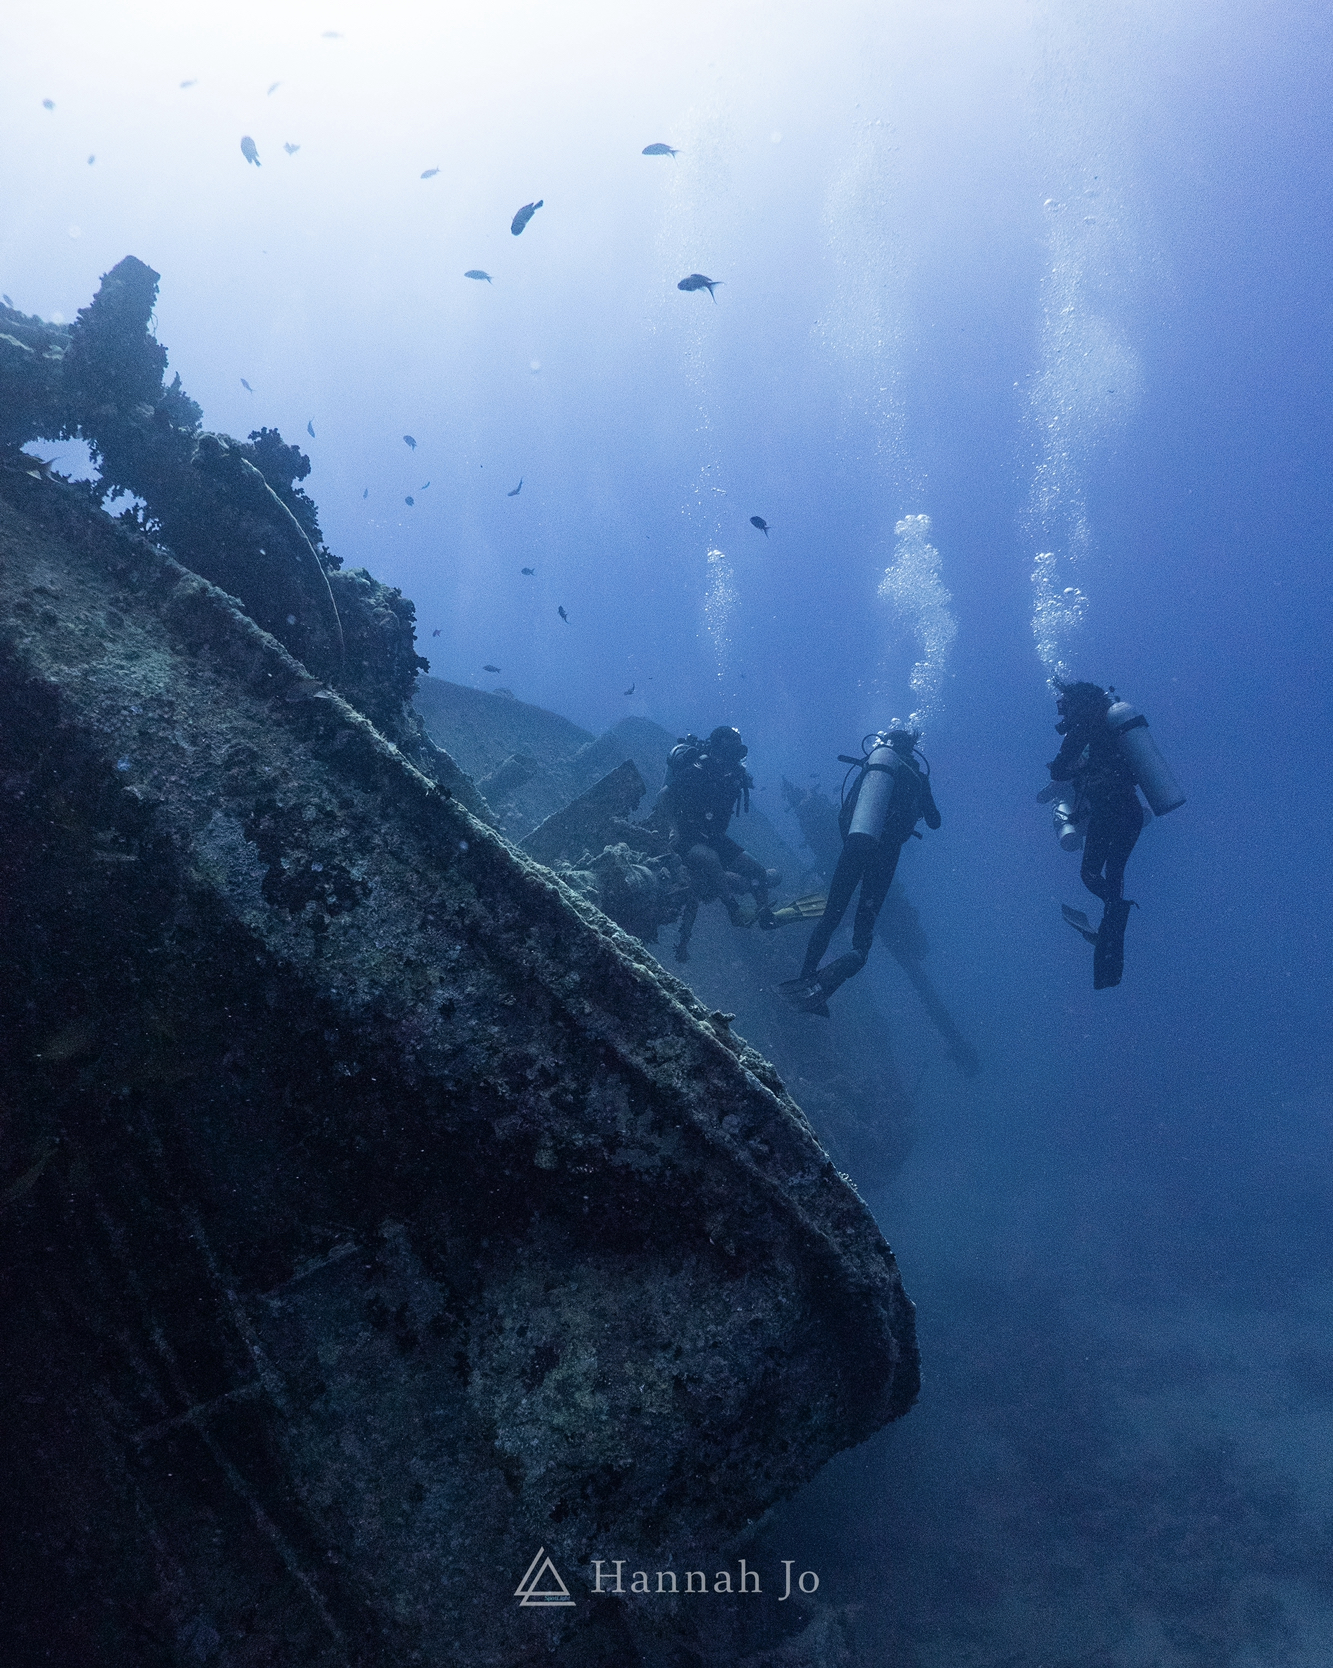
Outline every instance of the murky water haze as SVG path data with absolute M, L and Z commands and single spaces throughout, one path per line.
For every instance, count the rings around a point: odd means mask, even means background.
M 906 852 L 901 875 L 932 939 L 934 975 L 984 1057 L 974 1083 L 952 1075 L 896 967 L 871 962 L 905 1073 L 922 1072 L 914 1155 L 874 1204 L 920 1308 L 926 1387 L 910 1420 L 830 1467 L 773 1531 L 808 1544 L 831 1600 L 861 1603 L 857 1660 L 927 1665 L 1324 1663 L 1333 1622 L 1326 1530 L 1333 1389 L 1327 828 L 1328 823 L 1330 18 L 1322 6 L 755 6 L 231 7 L 209 20 L 143 4 L 7 20 L 0 64 L 0 284 L 23 310 L 69 319 L 125 253 L 162 272 L 158 332 L 209 426 L 239 434 L 273 423 L 304 447 L 330 547 L 412 595 L 434 672 L 555 708 L 596 732 L 631 711 L 675 728 L 742 725 L 766 810 L 778 823 L 782 774 L 831 787 L 864 728 L 913 709 L 912 667 L 934 654 L 925 726 L 944 829 Z M 1046 671 L 1058 661 L 1141 705 L 1190 797 L 1137 847 L 1125 984 L 1099 994 L 1058 905 L 1086 901 L 1034 798 L 1056 744 Z M 925 514 L 955 637 L 922 649 L 920 609 L 878 594 L 905 516 Z M 721 280 L 715 299 L 675 287 L 693 271 Z M 509 218 L 537 197 L 545 203 L 518 239 Z

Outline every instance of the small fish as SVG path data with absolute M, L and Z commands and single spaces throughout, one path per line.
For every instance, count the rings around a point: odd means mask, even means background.
M 192 87 L 197 84 L 197 78 L 182 81 L 178 86 L 183 90 Z
M 428 480 L 419 490 L 423 491 L 429 488 L 432 483 Z
M 566 623 L 569 624 L 569 619 L 565 609 L 562 605 L 559 605 L 557 611 L 562 620 Z
M 257 166 L 261 166 L 257 151 L 257 147 L 252 137 L 244 135 L 240 142 L 240 146 L 247 163 Z
M 327 30 L 322 33 L 322 38 L 332 40 L 343 39 L 341 32 L 333 30 Z
M 314 429 L 313 428 L 313 420 L 308 420 L 307 427 L 307 431 L 311 438 L 316 438 Z
M 625 691 L 623 692 L 624 696 L 630 696 L 635 692 L 636 684 L 632 683 L 630 687 Z
M 411 449 L 415 450 L 417 446 L 417 442 L 415 438 L 409 434 L 405 434 L 402 438 Z
M 54 101 L 48 98 L 47 98 L 42 101 L 43 107 L 49 111 L 54 110 L 55 106 Z
M 271 96 L 273 92 L 277 90 L 282 85 L 281 81 L 276 81 L 269 86 L 267 90 L 267 96 Z
M 523 576 L 535 576 L 535 569 L 530 567 L 523 567 L 520 571 Z
M 511 223 L 511 234 L 517 236 L 521 234 L 537 210 L 544 205 L 544 200 L 540 200 L 525 205 L 518 210 Z
M 422 172 L 420 176 L 420 180 L 428 180 L 438 175 L 441 171 L 439 167 L 432 167 Z
M 485 664 L 482 669 L 487 672 L 493 674 L 498 674 L 502 671 L 500 667 L 490 664 Z
M 521 478 L 518 486 L 507 493 L 507 496 L 517 496 L 521 491 L 523 483 L 523 478 Z
M 363 500 L 368 498 L 368 487 L 363 490 Z
M 466 278 L 490 283 L 493 281 L 491 275 L 481 269 L 469 269 L 462 275 Z
M 682 291 L 691 292 L 707 289 L 715 303 L 716 299 L 714 292 L 716 286 L 723 281 L 713 280 L 700 273 L 693 273 L 678 283 L 677 288 Z
M 409 507 L 414 506 L 414 498 L 410 495 L 405 497 L 404 503 Z
M 641 154 L 645 156 L 655 157 L 668 155 L 674 158 L 678 154 L 677 150 L 662 142 L 656 142 L 645 147 Z
M 95 164 L 96 160 L 95 154 L 90 154 L 87 159 L 87 165 L 91 166 Z
M 756 515 L 749 518 L 752 526 L 764 533 L 767 538 L 769 531 L 769 527 L 765 520 L 760 516 Z
M 246 379 L 242 377 L 240 380 L 241 386 L 249 392 L 253 394 L 253 389 Z
M 297 153 L 301 147 L 299 144 L 293 144 L 288 142 L 284 144 L 284 150 L 289 156 Z
M 438 637 L 441 633 L 441 628 L 435 628 L 432 632 L 432 637 Z

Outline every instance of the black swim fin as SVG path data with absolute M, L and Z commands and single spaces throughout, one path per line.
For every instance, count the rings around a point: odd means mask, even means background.
M 1075 909 L 1068 905 L 1062 905 L 1062 912 L 1064 919 L 1090 943 L 1095 945 L 1098 940 L 1098 933 L 1091 925 L 1085 913 Z
M 1122 980 L 1124 959 L 1124 934 L 1130 911 L 1134 905 L 1131 900 L 1116 899 L 1106 903 L 1100 929 L 1096 936 L 1094 951 L 1094 990 L 1117 986 Z
M 827 996 L 818 979 L 811 977 L 800 977 L 780 983 L 775 989 L 797 1010 L 827 1018 L 831 1017 L 827 1004 Z

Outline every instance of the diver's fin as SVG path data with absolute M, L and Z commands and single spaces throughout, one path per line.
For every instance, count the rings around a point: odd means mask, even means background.
M 780 983 L 775 989 L 798 1011 L 819 1015 L 826 1018 L 830 1017 L 827 1005 L 827 995 L 817 977 L 804 976 Z
M 1123 974 L 1125 929 L 1133 903 L 1129 900 L 1117 899 L 1106 903 L 1100 930 L 1096 936 L 1094 952 L 1094 990 L 1114 987 L 1120 983 Z
M 1085 913 L 1068 905 L 1062 905 L 1062 912 L 1064 919 L 1090 943 L 1097 945 L 1099 935 L 1097 931 L 1093 929 Z
M 802 920 L 821 918 L 824 913 L 827 900 L 825 894 L 811 894 L 771 911 L 773 925 L 778 926 L 797 923 Z

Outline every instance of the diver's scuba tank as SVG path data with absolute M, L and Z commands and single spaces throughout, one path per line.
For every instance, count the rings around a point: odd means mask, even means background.
M 874 743 L 864 764 L 847 836 L 848 841 L 859 836 L 878 842 L 884 830 L 895 791 L 897 775 L 903 769 L 910 768 L 889 743 L 885 733 L 873 737 Z
M 1082 804 L 1075 793 L 1070 792 L 1057 798 L 1052 805 L 1053 826 L 1062 850 L 1073 853 L 1083 846 L 1089 819 L 1086 805 Z
M 1160 816 L 1184 804 L 1185 798 L 1150 734 L 1146 719 L 1126 701 L 1116 700 L 1106 712 L 1106 723 L 1117 739 L 1119 750 L 1130 767 L 1154 814 Z
M 1037 795 L 1038 803 L 1051 804 L 1053 827 L 1062 849 L 1068 852 L 1078 851 L 1083 844 L 1090 816 L 1087 801 L 1072 783 L 1051 781 Z

